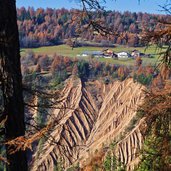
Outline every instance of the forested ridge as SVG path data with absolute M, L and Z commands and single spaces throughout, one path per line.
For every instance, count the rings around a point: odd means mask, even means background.
M 79 36 L 77 32 L 81 27 L 84 28 L 89 24 L 83 19 L 79 23 L 75 20 L 78 14 L 78 10 L 75 9 L 69 10 L 63 8 L 61 9 L 53 9 L 49 8 L 45 9 L 39 8 L 35 10 L 32 6 L 27 8 L 23 7 L 17 10 L 18 24 L 19 29 L 20 47 L 35 47 L 44 46 L 57 45 L 66 42 L 64 41 L 73 38 L 80 37 L 84 41 L 89 41 L 94 42 L 101 43 L 102 47 L 104 45 L 118 44 L 132 46 L 142 46 L 143 44 L 141 41 L 141 35 L 143 28 L 147 28 L 151 30 L 158 29 L 162 27 L 158 21 L 169 20 L 169 15 L 162 15 L 143 13 L 142 12 L 136 13 L 129 12 L 127 11 L 123 13 L 116 11 L 106 11 L 100 14 L 95 13 L 91 14 L 93 19 L 98 19 L 106 25 L 110 27 L 112 31 L 117 33 L 117 35 L 103 36 L 97 33 L 89 31 L 82 31 Z

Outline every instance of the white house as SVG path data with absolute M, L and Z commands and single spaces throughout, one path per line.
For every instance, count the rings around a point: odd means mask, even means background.
M 103 57 L 104 53 L 100 51 L 84 51 L 81 55 L 82 57 L 93 56 L 98 58 L 99 57 Z
M 118 54 L 117 52 L 118 58 L 119 59 L 127 59 L 132 57 L 129 53 L 125 52 L 119 52 Z

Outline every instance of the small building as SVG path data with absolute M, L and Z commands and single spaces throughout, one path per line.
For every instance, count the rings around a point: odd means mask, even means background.
M 85 51 L 80 55 L 83 57 L 91 56 L 99 58 L 97 57 L 103 57 L 104 53 L 100 51 Z
M 110 55 L 112 55 L 114 52 L 111 50 L 107 50 L 106 53 Z
M 118 59 L 118 55 L 115 53 L 113 53 L 112 56 L 112 58 L 117 59 Z
M 127 59 L 133 57 L 127 52 L 119 52 L 118 54 L 117 52 L 118 59 Z
M 135 58 L 140 56 L 140 52 L 138 50 L 134 49 L 131 54 L 132 57 Z
M 105 52 L 109 50 L 110 49 L 106 48 L 101 51 Z
M 146 54 L 139 51 L 135 49 L 136 50 L 133 50 L 131 54 L 134 59 L 136 59 L 136 57 L 150 58 L 152 56 L 150 54 Z
M 114 53 L 113 50 L 108 49 L 104 49 L 102 52 L 105 54 L 112 55 Z
M 115 54 L 113 50 L 105 49 L 103 50 L 104 54 L 104 58 L 117 58 L 117 54 Z

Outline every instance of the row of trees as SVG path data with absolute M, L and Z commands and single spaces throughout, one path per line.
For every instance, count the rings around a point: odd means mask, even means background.
M 22 71 L 23 75 L 26 80 L 27 83 L 30 82 L 27 78 L 30 77 L 31 79 L 33 74 L 33 77 L 35 73 L 43 73 L 50 72 L 52 75 L 52 79 L 54 79 L 55 86 L 62 82 L 66 79 L 72 74 L 77 76 L 84 80 L 91 79 L 95 79 L 103 77 L 107 78 L 104 81 L 107 83 L 110 79 L 108 78 L 123 80 L 128 77 L 133 77 L 135 81 L 137 81 L 145 85 L 149 85 L 151 82 L 153 78 L 157 76 L 157 71 L 155 75 L 154 73 L 154 69 L 151 65 L 146 66 L 142 66 L 142 59 L 138 57 L 135 61 L 135 65 L 133 66 L 121 66 L 113 64 L 108 63 L 100 62 L 96 59 L 90 59 L 87 61 L 83 60 L 79 60 L 76 58 L 72 59 L 72 58 L 60 56 L 56 54 L 53 55 L 53 57 L 49 57 L 46 55 L 36 55 L 32 52 L 28 52 L 28 54 L 21 60 L 22 66 Z M 42 78 L 43 81 L 46 78 Z M 46 81 L 43 82 L 47 83 Z M 35 80 L 35 78 L 32 79 Z
M 109 45 L 114 43 L 132 46 L 141 46 L 140 34 L 144 26 L 145 26 L 152 30 L 155 28 L 160 28 L 160 26 L 157 22 L 158 19 L 162 20 L 164 18 L 169 20 L 168 16 L 160 15 L 156 15 L 144 13 L 132 13 L 127 11 L 123 13 L 116 11 L 107 11 L 99 14 L 95 12 L 91 13 L 92 17 L 92 20 L 98 20 L 105 25 L 107 25 L 111 28 L 112 32 L 117 32 L 118 34 L 114 36 L 113 35 L 108 37 L 104 36 L 93 31 L 88 32 L 83 30 L 88 24 L 85 18 L 80 18 L 81 21 L 77 21 L 79 11 L 74 9 L 70 10 L 64 9 L 65 8 L 56 10 L 50 8 L 44 9 L 40 8 L 36 9 L 30 7 L 27 9 L 23 8 L 17 9 L 18 24 L 19 30 L 20 43 L 21 47 L 33 47 L 53 45 L 57 45 L 62 43 L 65 39 L 74 38 L 78 36 L 86 40 L 97 42 L 103 45 Z M 80 35 L 77 34 L 81 31 Z

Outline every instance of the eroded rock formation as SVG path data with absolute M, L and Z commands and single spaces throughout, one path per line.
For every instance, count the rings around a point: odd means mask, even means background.
M 56 118 L 62 118 L 58 124 L 56 125 L 48 139 L 43 146 L 41 153 L 37 159 L 36 157 L 32 169 L 34 171 L 53 171 L 59 160 L 61 161 L 63 166 L 66 168 L 78 161 L 80 162 L 81 166 L 86 165 L 88 159 L 96 150 L 101 148 L 105 144 L 110 144 L 114 139 L 118 140 L 116 152 L 122 162 L 128 165 L 128 170 L 134 167 L 135 160 L 138 160 L 136 154 L 136 153 L 141 147 L 142 136 L 140 131 L 138 125 L 123 139 L 120 142 L 118 137 L 123 133 L 133 117 L 135 117 L 138 106 L 142 103 L 143 97 L 143 86 L 137 83 L 134 83 L 132 79 L 128 79 L 122 82 L 116 81 L 107 85 L 99 81 L 83 84 L 79 78 L 72 77 L 67 80 L 66 85 L 62 92 L 64 100 L 64 109 L 55 109 L 51 114 Z

